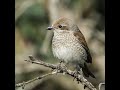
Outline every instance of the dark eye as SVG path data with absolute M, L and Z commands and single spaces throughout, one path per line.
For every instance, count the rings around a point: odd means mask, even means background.
M 57 27 L 62 28 L 62 26 L 60 25 Z

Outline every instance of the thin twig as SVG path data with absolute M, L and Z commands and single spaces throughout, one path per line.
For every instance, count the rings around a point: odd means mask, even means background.
M 35 78 L 25 82 L 24 80 L 22 83 L 19 83 L 14 86 L 16 87 L 22 87 L 24 90 L 25 85 L 26 85 L 37 80 L 39 80 L 48 76 L 51 75 L 56 74 L 54 73 L 49 73 L 41 76 L 39 76 Z
M 29 59 L 31 60 L 25 60 L 25 61 L 36 64 L 45 66 L 46 67 L 52 68 L 53 69 L 57 69 L 57 65 L 47 63 L 40 60 L 37 60 L 31 56 L 29 56 Z

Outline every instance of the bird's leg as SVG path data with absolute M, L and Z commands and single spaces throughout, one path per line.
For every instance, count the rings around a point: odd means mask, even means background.
M 67 71 L 65 70 L 67 70 L 67 65 L 68 63 L 64 61 L 61 63 L 63 63 L 62 66 L 63 70 Z M 63 76 L 64 75 L 67 73 L 65 72 L 63 72 Z
M 64 61 L 62 59 L 58 64 L 56 69 L 52 69 L 52 73 L 53 72 L 59 72 L 61 67 L 62 67 L 62 63 L 64 63 Z M 57 74 L 58 73 L 56 73 L 56 74 Z
M 63 60 L 62 59 L 58 65 L 58 69 L 63 68 L 65 70 L 67 70 L 67 63 Z M 64 71 L 63 75 L 67 74 L 65 73 Z
M 81 67 L 79 73 L 80 74 L 83 76 L 83 72 Z
M 63 65 L 61 64 L 65 62 L 62 60 L 59 62 L 59 66 Z
M 60 67 L 63 62 L 63 60 L 62 60 L 58 63 L 57 68 L 58 69 Z M 54 69 L 51 70 L 54 71 Z
M 73 82 L 75 78 L 76 78 L 78 74 L 78 66 L 76 66 L 73 72 L 74 77 Z
M 58 64 L 58 69 L 61 67 L 63 62 L 65 61 L 61 60 Z
M 78 75 L 78 74 L 83 75 L 82 72 L 82 68 L 78 65 L 76 65 L 76 67 L 74 71 L 73 72 L 74 77 L 73 82 L 74 80 Z M 77 80 L 79 84 L 80 81 Z
M 67 62 L 66 64 L 64 60 L 61 60 L 58 65 L 59 66 L 67 68 Z

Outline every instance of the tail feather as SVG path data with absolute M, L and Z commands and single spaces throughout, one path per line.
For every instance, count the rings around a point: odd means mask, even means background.
M 83 72 L 86 77 L 92 76 L 91 77 L 95 78 L 95 76 L 91 73 L 86 64 L 87 63 L 84 63 L 84 67 L 82 69 Z

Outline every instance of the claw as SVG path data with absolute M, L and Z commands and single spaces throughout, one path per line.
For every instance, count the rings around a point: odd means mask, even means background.
M 84 85 L 84 89 L 88 86 Z
M 76 70 L 74 70 L 73 73 L 74 76 L 73 81 L 74 81 L 78 74 Z

